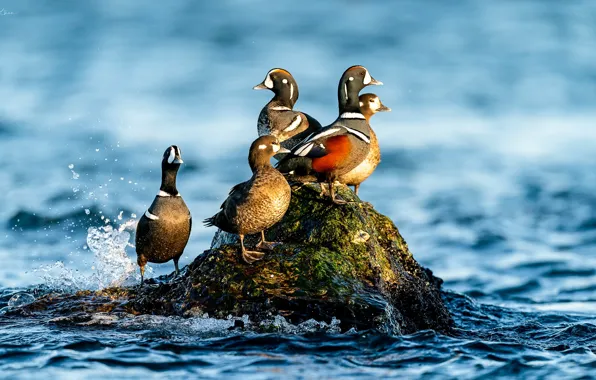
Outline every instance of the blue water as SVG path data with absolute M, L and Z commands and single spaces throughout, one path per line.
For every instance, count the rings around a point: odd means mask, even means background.
M 181 147 L 185 163 L 179 175 L 179 187 L 197 221 L 214 213 L 232 185 L 248 177 L 247 148 L 256 135 L 256 118 L 270 94 L 251 90 L 272 66 L 288 68 L 301 87 L 298 107 L 327 124 L 336 117 L 336 83 L 343 70 L 352 64 L 364 64 L 385 86 L 372 88 L 394 112 L 375 116 L 372 124 L 380 139 L 384 161 L 361 189 L 361 196 L 395 221 L 417 259 L 444 280 L 445 297 L 457 325 L 456 335 L 448 337 L 429 331 L 399 337 L 360 331 L 341 332 L 322 321 L 294 327 L 279 319 L 279 333 L 263 334 L 254 329 L 230 329 L 235 322 L 199 317 L 186 319 L 100 315 L 86 326 L 58 324 L 43 318 L 0 317 L 0 377 L 135 378 L 139 377 L 320 378 L 345 377 L 384 378 L 596 378 L 596 149 L 596 4 L 592 1 L 431 1 L 363 2 L 340 0 L 317 2 L 216 1 L 212 2 L 64 1 L 0 0 L 0 217 L 0 310 L 19 292 L 39 295 L 42 288 L 69 292 L 135 282 L 134 249 L 127 246 L 128 258 L 123 254 L 134 217 L 145 211 L 159 187 L 159 164 L 163 150 L 173 142 Z M 208 246 L 214 231 L 196 224 L 181 264 L 186 265 Z M 150 277 L 171 272 L 172 265 L 153 265 Z

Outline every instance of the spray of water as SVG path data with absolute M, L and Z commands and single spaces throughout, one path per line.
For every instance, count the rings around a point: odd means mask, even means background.
M 126 247 L 129 246 L 130 234 L 126 229 L 135 226 L 136 220 L 131 219 L 120 225 L 117 229 L 109 225 L 88 228 L 87 245 L 94 255 L 94 261 L 92 281 L 97 289 L 101 289 L 109 287 L 125 285 L 133 281 L 137 281 L 136 274 L 137 265 L 126 255 Z

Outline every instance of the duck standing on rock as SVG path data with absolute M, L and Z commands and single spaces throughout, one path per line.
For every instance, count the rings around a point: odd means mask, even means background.
M 290 162 L 297 157 L 310 157 L 312 170 L 320 182 L 328 182 L 330 189 L 330 196 L 332 201 L 337 204 L 344 204 L 348 202 L 336 198 L 334 188 L 334 182 L 342 176 L 358 166 L 369 154 L 371 139 L 371 131 L 365 116 L 361 113 L 358 94 L 365 87 L 369 85 L 381 85 L 382 82 L 375 80 L 364 66 L 352 66 L 345 71 L 340 80 L 338 88 L 339 116 L 334 123 L 313 134 L 292 149 L 291 153 L 279 162 L 278 166 L 282 172 L 286 173 L 294 167 Z
M 223 203 L 219 212 L 212 217 L 204 220 L 206 227 L 215 226 L 226 232 L 239 234 L 243 260 L 250 264 L 263 258 L 264 253 L 257 251 L 248 251 L 244 245 L 244 236 L 250 234 L 261 233 L 261 241 L 257 244 L 257 248 L 272 249 L 276 243 L 266 242 L 264 231 L 281 220 L 289 207 L 291 196 L 291 189 L 284 176 L 270 164 L 270 160 L 276 153 L 286 153 L 290 151 L 281 147 L 277 137 L 268 135 L 260 137 L 253 142 L 250 148 L 248 160 L 253 174 L 248 181 L 238 184 L 232 188 L 227 199 Z
M 317 120 L 306 114 L 293 109 L 299 95 L 297 83 L 293 77 L 287 70 L 279 68 L 274 68 L 268 72 L 263 82 L 252 89 L 264 89 L 271 90 L 275 95 L 261 111 L 258 120 L 257 126 L 259 136 L 272 135 L 278 138 L 283 148 L 291 149 L 311 134 L 316 132 L 322 128 L 321 124 Z M 281 158 L 281 155 L 277 155 L 276 158 Z
M 377 137 L 372 128 L 370 128 L 370 150 L 364 161 L 361 162 L 358 166 L 347 173 L 339 177 L 338 182 L 354 186 L 355 195 L 358 195 L 358 191 L 361 183 L 365 181 L 374 171 L 380 162 L 380 149 Z M 370 120 L 373 115 L 378 112 L 388 112 L 392 110 L 385 106 L 375 94 L 368 93 L 359 96 L 359 101 L 360 109 L 370 127 Z
M 164 263 L 170 260 L 174 261 L 176 276 L 179 272 L 178 263 L 188 242 L 191 230 L 192 218 L 189 210 L 176 187 L 176 177 L 180 166 L 183 162 L 180 149 L 173 144 L 164 153 L 162 161 L 162 177 L 160 189 L 153 202 L 149 208 L 141 218 L 137 226 L 135 240 L 137 256 L 137 262 L 140 268 L 142 286 L 143 282 L 146 262 L 159 263 Z

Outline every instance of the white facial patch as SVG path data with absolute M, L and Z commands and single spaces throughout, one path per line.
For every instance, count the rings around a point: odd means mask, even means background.
M 265 86 L 270 89 L 272 89 L 274 85 L 273 86 L 273 81 L 270 74 L 272 72 L 268 73 L 264 82 Z
M 295 129 L 301 124 L 302 120 L 301 116 L 299 115 L 297 115 L 290 125 L 283 130 L 285 132 L 289 132 Z
M 370 138 L 363 133 L 357 130 L 347 127 L 344 126 L 345 129 L 350 133 L 367 143 L 370 143 Z
M 359 106 L 362 107 L 363 106 L 363 102 L 359 102 Z
M 349 81 L 353 81 L 354 79 L 354 77 L 349 77 L 349 79 L 348 77 Z
M 344 89 L 345 95 L 345 99 L 348 100 L 348 96 L 347 83 L 344 83 Z
M 377 110 L 381 107 L 381 105 L 379 99 L 380 98 L 375 98 L 374 103 L 374 108 L 372 109 Z
M 366 85 L 370 84 L 372 80 L 372 78 L 368 71 L 368 70 L 365 69 L 365 76 L 363 80 L 363 84 Z
M 175 148 L 173 147 L 170 148 L 170 153 L 167 162 L 170 164 L 172 164 L 175 159 Z
M 288 82 L 288 80 L 284 78 L 282 81 L 282 83 L 287 84 Z
M 149 212 L 149 211 L 148 209 L 145 213 L 145 215 L 148 219 L 153 220 L 159 220 L 159 217 Z
M 267 148 L 267 145 L 266 144 L 262 144 L 258 146 L 259 151 L 260 150 L 263 150 Z
M 292 82 L 290 85 L 290 99 L 294 98 L 293 97 L 294 89 Z

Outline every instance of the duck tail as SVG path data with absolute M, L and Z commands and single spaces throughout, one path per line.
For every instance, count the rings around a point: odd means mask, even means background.
M 203 220 L 203 224 L 207 227 L 217 226 L 217 216 L 220 214 L 217 214 L 209 218 Z

